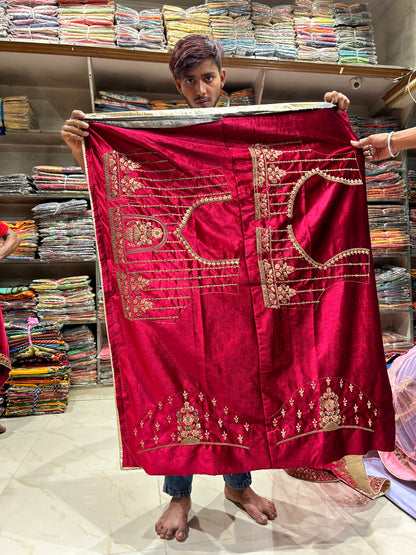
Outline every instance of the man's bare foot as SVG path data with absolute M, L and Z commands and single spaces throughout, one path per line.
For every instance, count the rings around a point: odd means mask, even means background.
M 168 508 L 157 522 L 155 526 L 156 533 L 161 537 L 159 538 L 169 540 L 175 537 L 179 541 L 183 541 L 187 538 L 189 530 L 188 521 L 188 514 L 191 507 L 191 501 L 190 497 L 178 498 L 172 497 L 170 504 Z
M 243 490 L 239 490 L 232 488 L 225 484 L 225 497 L 231 501 L 239 505 L 259 524 L 266 524 L 268 520 L 274 520 L 277 516 L 277 511 L 273 502 L 261 497 L 257 494 L 249 487 Z

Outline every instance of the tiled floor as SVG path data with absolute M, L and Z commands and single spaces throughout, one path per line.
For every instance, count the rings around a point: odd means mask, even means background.
M 281 471 L 263 471 L 254 473 L 254 488 L 260 493 L 273 499 L 278 507 L 278 519 L 264 527 L 258 525 L 229 501 L 224 500 L 222 477 L 195 477 L 189 539 L 184 543 L 161 540 L 154 533 L 154 523 L 168 503 L 168 498 L 161 491 L 161 478 L 148 476 L 141 470 L 120 471 L 118 464 L 118 449 L 113 388 L 72 389 L 70 403 L 66 414 L 6 419 L 7 432 L 0 437 L 0 554 L 5 555 L 49 555 L 150 553 L 155 555 L 170 554 L 252 554 L 293 553 L 334 555 L 353 554 L 416 554 L 416 521 L 404 513 L 385 498 L 371 501 L 341 483 L 329 484 L 312 484 L 293 479 Z

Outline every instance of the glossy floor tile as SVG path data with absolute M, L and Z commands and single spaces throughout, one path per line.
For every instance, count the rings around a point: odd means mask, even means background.
M 149 476 L 140 470 L 120 470 L 114 395 L 111 387 L 102 388 L 72 388 L 68 410 L 65 414 L 6 419 L 7 432 L 0 436 L 0 551 L 1 555 L 152 554 L 248 554 L 297 553 L 326 555 L 416 553 L 416 522 L 385 498 L 371 501 L 341 483 L 315 484 L 298 481 L 280 470 L 253 472 L 254 487 L 258 493 L 273 499 L 278 508 L 278 519 L 264 526 L 258 525 L 239 508 L 224 498 L 222 477 L 197 476 L 194 481 L 193 502 L 190 517 L 190 535 L 185 543 L 160 540 L 154 532 L 154 524 L 168 504 L 169 498 L 162 491 L 162 478 Z

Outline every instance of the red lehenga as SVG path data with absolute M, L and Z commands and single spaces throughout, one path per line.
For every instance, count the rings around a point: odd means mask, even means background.
M 264 468 L 323 467 L 348 455 L 361 455 L 372 449 L 391 450 L 394 446 L 394 416 L 381 339 L 379 314 L 370 247 L 362 155 L 349 145 L 354 135 L 345 116 L 338 116 L 333 108 L 233 115 L 215 111 L 217 121 L 184 127 L 140 129 L 140 114 L 106 115 L 90 118 L 90 135 L 85 142 L 85 156 L 96 227 L 115 384 L 124 467 L 142 466 L 149 474 L 233 473 Z M 186 110 L 185 120 L 198 112 Z

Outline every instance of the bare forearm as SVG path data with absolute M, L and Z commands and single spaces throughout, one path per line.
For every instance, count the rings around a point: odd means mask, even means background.
M 393 152 L 397 153 L 403 150 L 409 149 L 416 148 L 416 127 L 411 128 L 395 132 L 391 137 L 391 147 Z
M 5 258 L 15 250 L 20 243 L 21 239 L 19 235 L 12 230 L 8 230 L 4 238 L 4 243 L 0 247 L 0 260 Z

